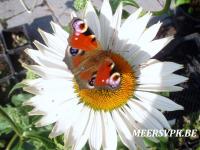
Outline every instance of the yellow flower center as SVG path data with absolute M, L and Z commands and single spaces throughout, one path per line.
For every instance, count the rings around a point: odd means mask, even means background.
M 99 110 L 110 111 L 119 107 L 127 103 L 128 100 L 133 96 L 136 84 L 135 74 L 134 73 L 130 65 L 123 57 L 118 54 L 108 52 L 110 57 L 115 63 L 115 64 L 119 70 L 118 71 L 121 75 L 121 82 L 119 88 L 113 90 L 105 89 L 80 89 L 79 90 L 78 85 L 75 81 L 75 88 L 80 98 L 80 101 L 84 103 L 86 105 L 94 109 L 95 110 Z

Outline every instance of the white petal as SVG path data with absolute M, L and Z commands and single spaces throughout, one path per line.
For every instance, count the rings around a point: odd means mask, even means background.
M 50 99 L 57 99 L 61 100 L 66 99 L 75 98 L 77 97 L 75 92 L 74 85 L 72 81 L 70 81 L 63 79 L 53 79 L 47 80 L 39 78 L 40 79 L 36 79 L 32 81 L 34 82 L 29 82 L 30 80 L 21 82 L 24 83 L 22 84 L 29 85 L 22 88 L 26 91 L 36 95 L 43 96 L 43 95 L 47 97 L 48 100 L 48 96 Z M 49 94 L 49 93 L 53 93 L 50 97 Z M 59 89 L 61 90 L 56 90 Z
M 181 91 L 184 89 L 182 87 L 176 86 L 171 86 L 159 85 L 150 84 L 146 85 L 139 85 L 137 86 L 137 90 L 141 91 L 145 91 L 160 92 L 174 92 Z
M 59 89 L 57 88 L 49 88 L 53 90 L 45 91 L 39 92 L 41 91 L 35 88 L 28 88 L 28 91 L 26 87 L 24 90 L 29 92 L 29 91 L 33 92 L 34 90 L 38 92 L 34 92 L 35 95 L 35 93 L 39 95 L 37 95 L 24 102 L 23 105 L 29 105 L 34 106 L 44 111 L 47 110 L 45 111 L 51 110 L 55 106 L 59 105 L 64 102 L 66 101 L 70 101 L 71 100 L 75 102 L 78 100 L 75 100 L 79 98 L 77 96 L 74 92 L 72 88 L 71 90 L 70 87 L 66 89 L 67 92 L 63 91 L 61 92 L 55 92 L 56 89 Z M 51 95 L 50 94 L 48 94 L 53 92 L 55 94 Z M 66 93 L 68 92 L 72 92 L 70 93 Z
M 65 99 L 66 100 L 71 98 L 75 98 L 77 97 L 75 93 L 71 94 L 70 92 L 74 92 L 74 88 L 72 91 L 69 86 L 69 88 L 66 88 L 61 90 L 57 90 L 58 88 L 51 87 L 44 89 L 41 90 L 41 89 L 34 87 L 24 87 L 23 90 L 33 94 L 36 95 L 44 95 L 46 96 L 47 95 L 48 97 L 49 93 L 54 93 L 54 96 L 52 96 L 57 98 L 58 96 L 59 98 L 62 97 L 61 101 L 64 97 Z M 67 93 L 69 92 L 69 94 L 65 94 Z
M 136 21 L 135 20 L 138 18 L 142 11 L 142 8 L 140 8 L 138 9 L 125 20 L 121 28 L 120 29 L 120 34 L 123 34 L 123 31 L 126 31 L 127 27 L 132 23 Z
M 142 50 L 149 53 L 152 57 L 153 56 L 156 54 L 170 42 L 171 42 L 172 38 L 173 39 L 172 35 L 171 37 L 167 37 L 160 39 L 154 40 L 149 43 L 144 45 L 145 44 L 141 45 L 141 50 Z
M 158 109 L 165 111 L 171 111 L 178 110 L 182 110 L 183 108 L 182 106 L 177 104 L 168 98 L 161 96 L 160 95 L 148 92 L 136 91 L 135 92 L 135 96 L 141 100 L 142 101 L 149 104 L 150 105 Z
M 45 86 L 40 84 L 38 87 L 34 86 L 28 86 L 23 88 L 24 90 L 33 94 L 38 94 L 36 95 L 41 96 L 41 99 L 46 98 L 44 99 L 46 100 L 41 102 L 48 103 L 56 103 L 54 102 L 56 99 L 56 102 L 60 102 L 72 99 L 75 99 L 79 96 L 77 96 L 73 87 L 74 86 L 71 86 L 69 82 L 64 82 L 64 79 L 63 82 L 64 83 L 67 85 L 56 85 L 56 86 L 48 84 L 49 85 Z M 31 100 L 31 99 L 24 104 L 36 106 L 37 104 L 40 105 L 40 98 L 38 98 L 38 101 L 34 99 L 35 100 Z M 49 93 L 54 93 L 50 95 Z M 61 79 L 60 81 L 62 81 Z M 58 90 L 59 89 L 61 90 Z
M 151 43 L 141 45 L 141 50 L 142 50 L 150 54 L 151 58 L 152 57 L 156 54 L 168 44 L 173 38 L 173 36 L 169 37 L 166 37 L 161 39 L 157 39 L 150 42 Z
M 136 103 L 133 101 L 129 101 L 128 104 L 129 107 L 125 106 L 124 109 L 130 113 L 135 120 L 145 126 L 146 128 L 151 129 L 163 129 L 162 125 L 150 114 L 152 113 L 150 113 L 144 108 L 140 106 Z
M 78 99 L 74 98 L 62 100 L 58 99 L 55 99 L 51 98 L 53 99 L 47 98 L 47 101 L 46 99 L 42 99 L 42 98 L 46 98 L 45 96 L 40 96 L 38 95 L 36 96 L 32 99 L 30 100 L 33 100 L 31 101 L 36 100 L 36 102 L 31 102 L 33 103 L 31 105 L 38 109 L 39 110 L 41 110 L 43 112 L 49 114 L 47 113 L 52 113 L 56 112 L 57 109 L 59 113 L 59 110 L 60 112 L 61 106 L 63 106 L 63 104 L 69 105 L 71 106 L 77 104 L 79 102 Z M 39 102 L 40 99 L 40 104 Z M 53 112 L 51 111 L 54 110 Z
M 30 93 L 35 95 L 40 93 L 38 91 L 38 90 L 34 88 L 28 87 L 24 87 L 23 90 Z M 28 105 L 28 104 L 27 103 L 27 105 Z
M 61 29 L 63 28 L 54 22 L 52 20 L 50 23 L 53 29 L 54 33 L 55 36 L 59 38 L 64 42 L 67 42 L 67 39 L 69 35 L 64 29 Z
M 152 76 L 154 77 L 150 76 L 152 77 L 148 76 L 140 76 L 138 80 L 137 79 L 138 84 L 158 84 L 162 86 L 173 86 L 184 82 L 188 80 L 189 79 L 180 75 L 173 74 L 169 74 L 169 75 L 158 77 L 160 76 Z
M 154 56 L 166 46 L 173 38 L 172 37 L 168 37 L 166 38 L 160 39 L 149 42 L 151 43 L 140 45 L 141 46 L 140 50 L 135 57 L 132 58 L 132 62 L 131 64 L 136 66 L 137 65 L 141 64 L 147 61 Z
M 49 125 L 55 122 L 56 122 L 57 118 L 57 116 L 56 115 L 58 114 L 51 115 L 49 114 L 47 115 L 42 117 L 42 119 L 41 119 L 37 122 L 35 124 L 36 127 L 41 127 Z
M 89 139 L 89 145 L 91 150 L 100 150 L 102 142 L 102 122 L 100 112 L 95 112 L 94 119 L 91 127 L 91 131 Z
M 132 100 L 134 101 L 140 105 L 142 107 L 147 108 L 145 109 L 149 111 L 149 113 L 151 113 L 159 122 L 160 123 L 162 124 L 164 128 L 170 129 L 170 126 L 167 120 L 163 114 L 159 111 L 156 109 L 152 107 L 150 107 L 152 106 L 148 104 L 141 101 L 136 100 Z
M 141 17 L 137 19 L 136 20 L 135 15 L 131 21 L 128 20 L 130 18 L 126 19 L 129 21 L 126 22 L 126 20 L 120 29 L 119 28 L 119 32 L 118 36 L 120 40 L 124 41 L 124 42 L 117 44 L 122 46 L 116 46 L 120 49 L 123 49 L 124 45 L 125 44 L 129 43 L 132 44 L 136 44 L 138 42 L 139 38 L 142 34 L 144 31 L 149 20 L 151 16 L 150 12 L 149 14 L 148 12 L 147 14 L 142 17 Z M 125 42 L 126 41 L 127 39 L 127 42 Z
M 101 31 L 99 19 L 93 6 L 89 0 L 87 3 L 87 4 L 85 12 L 85 18 L 87 21 L 88 26 L 90 27 L 95 34 L 95 35 L 99 41 L 101 37 Z
M 151 75 L 151 76 L 155 77 L 164 76 L 174 72 L 175 71 L 183 68 L 183 65 L 178 64 L 173 62 L 157 62 L 159 63 L 155 63 L 151 65 L 149 65 L 145 67 L 140 69 L 140 76 L 149 76 L 150 73 Z
M 73 77 L 72 73 L 68 71 L 64 71 L 59 69 L 49 68 L 41 66 L 35 65 L 27 65 L 23 64 L 23 68 L 24 67 L 31 70 L 43 78 L 48 79 L 57 78 L 72 79 Z
M 131 43 L 135 43 L 138 42 L 139 39 L 144 31 L 145 31 L 147 24 L 149 21 L 151 17 L 151 13 L 148 13 L 143 16 L 139 18 L 134 22 L 130 25 L 132 26 L 127 27 L 127 31 L 126 29 L 128 39 L 130 39 Z
M 23 84 L 31 86 L 35 84 L 37 84 L 43 81 L 43 79 L 42 78 L 39 78 L 35 79 L 26 79 L 22 81 Z
M 37 50 L 30 49 L 26 49 L 25 51 L 35 62 L 41 66 L 55 68 L 55 69 L 57 68 L 67 71 L 69 71 L 66 64 L 62 61 L 60 61 L 57 59 L 52 58 L 50 59 L 41 54 L 41 52 Z
M 120 113 L 125 120 L 128 120 L 125 122 L 129 122 L 129 127 L 130 125 L 131 131 L 133 134 L 134 130 L 139 130 L 137 129 L 141 130 L 139 129 L 144 129 L 148 130 L 149 128 L 142 124 L 136 121 L 135 118 L 134 119 L 130 111 L 128 111 L 124 109 L 122 110 L 124 111 L 120 111 Z M 158 143 L 160 141 L 155 137 L 151 137 L 150 141 L 151 140 L 154 142 Z M 141 147 L 143 145 L 145 145 L 141 143 Z
M 80 113 L 78 119 L 70 131 L 72 133 L 69 133 L 69 143 L 72 143 L 69 145 L 72 145 L 72 149 L 76 150 L 80 150 L 85 144 L 86 143 L 89 136 L 89 134 L 91 130 L 91 126 L 94 119 L 94 111 L 89 109 L 90 108 L 84 107 L 83 111 Z
M 130 60 L 130 64 L 132 64 L 132 67 L 136 67 L 140 65 L 142 65 L 142 63 L 144 63 L 150 59 L 151 57 L 152 56 L 148 53 L 144 51 L 143 52 L 140 48 L 140 50 L 137 50 L 131 58 L 129 58 Z
M 38 29 L 38 31 L 41 35 L 46 45 L 51 48 L 55 50 L 63 56 L 63 59 L 65 55 L 65 51 L 67 48 L 68 43 L 66 42 L 64 42 L 57 37 L 40 29 Z
M 72 107 L 74 103 L 74 101 L 67 101 L 69 102 L 65 102 L 61 105 L 58 106 L 60 107 L 56 107 L 56 105 L 53 109 L 53 112 L 52 110 L 52 109 L 51 109 L 47 111 L 46 110 L 46 115 L 45 115 L 37 122 L 34 124 L 38 127 L 45 126 L 53 123 L 57 121 L 60 117 L 61 116 L 63 115 L 63 111 L 65 111 L 65 109 L 69 109 L 72 108 Z M 48 107 L 48 105 L 45 106 Z
M 130 149 L 132 150 L 136 149 L 136 148 L 133 138 L 132 134 L 124 119 L 122 117 L 118 111 L 114 110 L 112 113 L 113 120 L 115 123 L 116 128 L 120 137 L 122 142 Z
M 120 27 L 121 23 L 122 15 L 122 11 L 123 7 L 122 3 L 120 3 L 117 9 L 116 10 L 116 11 L 112 19 L 112 27 L 116 30 L 118 31 Z
M 115 126 L 112 118 L 110 114 L 111 113 L 105 112 L 106 113 L 102 112 L 101 115 L 102 115 L 103 127 L 103 139 L 102 144 L 103 150 L 116 150 L 117 146 L 117 135 Z
M 147 43 L 153 40 L 155 37 L 157 33 L 160 28 L 161 24 L 160 22 L 157 23 L 151 26 L 147 29 L 146 29 L 140 38 L 139 41 L 138 45 L 142 45 Z
M 34 87 L 41 91 L 44 90 L 44 91 L 48 89 L 55 89 L 53 90 L 58 89 L 63 90 L 65 93 L 65 89 L 69 90 L 73 90 L 74 89 L 73 86 L 74 86 L 73 82 L 66 79 L 58 78 L 54 78 L 56 79 L 45 80 L 47 79 L 37 79 L 33 80 L 32 84 L 31 82 L 22 82 L 28 84 L 29 84 L 30 87 Z M 60 91 L 56 91 L 54 92 L 58 92 Z
M 145 63 L 141 65 L 141 68 L 146 67 L 153 64 L 162 62 L 156 59 L 151 59 L 149 60 Z
M 119 110 L 120 114 L 126 121 L 127 122 L 129 122 L 129 127 L 131 130 L 132 133 L 134 131 L 132 130 L 137 130 L 142 128 L 143 129 L 149 129 L 147 128 L 142 124 L 137 121 L 136 120 L 133 116 L 131 111 L 127 111 L 126 109 L 121 109 L 123 110 Z
M 33 109 L 29 112 L 28 113 L 29 116 L 40 115 L 46 115 L 46 112 L 44 112 L 36 108 Z
M 46 46 L 35 40 L 34 42 L 33 40 L 33 43 L 41 53 L 41 54 L 45 55 L 43 56 L 46 57 L 50 59 L 53 58 L 54 59 L 63 60 L 63 55 L 61 54 L 57 51 L 56 50 Z
M 111 34 L 111 38 L 109 44 L 109 49 L 114 50 L 116 43 L 117 45 L 118 39 L 118 31 L 120 27 L 121 23 L 122 14 L 122 10 L 123 8 L 122 3 L 120 3 L 113 17 L 111 27 L 112 25 Z
M 124 108 L 123 110 L 119 110 L 121 116 L 124 120 L 125 121 L 127 126 L 131 132 L 133 136 L 133 140 L 135 143 L 137 147 L 137 149 L 140 148 L 143 150 L 146 150 L 146 148 L 144 144 L 143 138 L 139 137 L 137 137 L 133 134 L 134 130 L 147 129 L 149 128 L 146 128 L 141 124 L 133 119 L 129 112 L 127 112 Z M 157 141 L 155 142 L 159 141 L 154 137 L 152 137 L 153 141 Z
M 101 8 L 100 17 L 101 33 L 101 40 L 100 40 L 103 47 L 103 49 L 107 50 L 108 48 L 109 40 L 110 42 L 111 33 L 110 31 L 112 27 L 111 28 L 112 16 L 112 11 L 111 7 L 109 3 L 109 0 L 104 0 Z
M 79 105 L 75 104 L 76 105 L 70 105 L 64 109 L 62 114 L 57 121 L 51 132 L 49 136 L 51 138 L 55 137 L 67 131 L 75 120 L 77 119 L 79 113 L 80 113 L 82 107 L 79 103 Z
M 120 52 L 118 53 L 125 57 L 130 64 L 132 64 L 132 62 L 135 57 L 140 50 L 140 48 L 137 44 L 133 44 L 131 45 L 126 45 L 125 48 L 124 46 L 122 50 L 117 50 Z

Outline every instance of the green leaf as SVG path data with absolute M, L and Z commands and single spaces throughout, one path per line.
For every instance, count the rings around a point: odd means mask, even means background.
M 161 142 L 166 143 L 168 142 L 168 138 L 166 137 L 158 137 L 158 138 Z
M 10 140 L 6 147 L 6 150 L 10 150 L 11 148 L 11 146 L 12 148 L 14 143 L 18 137 L 17 133 L 16 135 L 15 133 L 12 138 Z M 21 143 L 21 142 L 20 141 L 20 143 Z M 19 148 L 18 147 L 18 149 L 19 149 Z
M 26 130 L 30 128 L 31 126 L 29 119 L 29 116 L 28 116 L 25 108 L 23 107 L 12 107 L 8 105 L 5 109 L 6 113 L 7 113 L 14 123 L 19 129 L 20 131 L 20 135 L 18 136 L 21 136 L 22 132 L 21 130 Z
M 75 0 L 74 3 L 74 8 L 78 11 L 79 11 L 85 8 L 87 3 L 87 0 Z
M 64 141 L 63 143 L 64 139 L 64 136 L 62 136 L 64 135 L 53 138 L 53 140 L 56 145 L 59 149 L 64 149 Z
M 32 94 L 28 94 L 27 92 L 27 94 L 23 93 L 19 94 L 16 94 L 12 96 L 11 101 L 15 106 L 21 106 L 23 102 L 29 99 L 33 96 Z
M 15 90 L 25 87 L 23 86 L 27 86 L 26 85 L 20 82 L 20 83 L 15 84 L 15 85 L 10 91 L 8 95 L 10 98 L 10 96 Z
M 181 6 L 179 5 L 187 4 L 191 2 L 191 0 L 176 0 L 176 4 L 175 2 L 176 7 Z
M 0 114 L 0 135 L 5 134 L 9 134 L 12 130 L 12 126 L 10 125 L 8 121 L 6 121 Z
M 124 10 L 123 9 L 122 18 L 124 19 L 128 18 L 130 14 L 130 13 Z
M 37 133 L 37 132 L 32 131 L 30 132 L 25 132 L 23 133 L 23 137 L 28 138 L 34 141 L 39 142 L 43 142 L 40 144 L 43 144 L 48 150 L 53 149 L 51 150 L 55 149 L 56 146 L 54 142 L 48 138 L 48 134 L 47 136 L 48 133 L 44 132 L 43 133 L 41 132 Z
M 17 134 L 19 135 L 17 136 L 21 136 L 22 131 L 21 130 L 13 120 L 13 117 L 11 120 L 10 113 L 9 115 L 8 111 L 4 110 L 6 108 L 2 108 L 0 105 L 0 114 L 9 124 L 16 133 Z
M 153 15 L 159 16 L 165 14 L 165 13 L 169 13 L 171 2 L 173 0 L 166 0 L 165 3 L 165 4 L 162 10 L 158 11 L 152 11 Z
M 34 144 L 34 145 L 28 140 L 27 140 L 22 144 L 21 148 L 24 150 L 41 150 L 40 146 L 39 148 L 40 143 L 39 142 Z
M 0 112 L 0 135 L 4 134 L 8 134 L 13 130 L 11 125 L 10 125 L 8 120 L 7 122 L 7 120 Z
M 112 8 L 113 12 L 115 12 L 117 8 L 120 3 L 123 3 L 123 5 L 130 5 L 134 7 L 139 8 L 139 5 L 133 0 L 110 0 L 110 4 Z
M 170 95 L 170 93 L 168 92 L 160 92 L 160 96 L 161 95 L 165 97 L 169 97 Z
M 144 138 L 144 144 L 148 147 L 156 147 L 157 143 L 156 143 L 152 141 L 147 138 Z
M 37 140 L 35 140 L 29 139 L 26 143 L 28 144 L 25 144 L 24 149 L 25 150 L 30 150 L 28 149 L 33 150 L 48 150 L 41 141 Z
M 161 147 L 158 149 L 163 150 L 168 150 L 168 147 L 166 143 L 163 143 L 161 142 L 159 147 Z
M 28 70 L 26 74 L 26 79 L 37 79 L 39 76 L 32 71 L 33 70 Z
M 144 137 L 144 142 L 146 146 L 152 149 L 165 150 L 169 149 L 168 148 L 168 138 L 164 137 L 158 137 L 158 140 L 161 141 L 157 143 L 150 140 L 151 139 L 145 138 Z
M 126 5 L 130 5 L 134 7 L 139 8 L 139 6 L 136 1 L 132 0 L 122 0 L 123 4 Z
M 117 150 L 128 150 L 128 149 L 122 142 L 118 136 Z
M 22 147 L 23 145 L 21 145 L 17 143 L 12 149 L 12 150 L 27 150 Z M 31 149 L 28 148 L 28 150 L 31 150 Z M 32 150 L 34 150 L 32 149 Z

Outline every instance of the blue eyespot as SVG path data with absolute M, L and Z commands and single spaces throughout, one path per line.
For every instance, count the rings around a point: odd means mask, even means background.
M 75 56 L 79 53 L 79 49 L 70 47 L 69 51 L 72 56 Z

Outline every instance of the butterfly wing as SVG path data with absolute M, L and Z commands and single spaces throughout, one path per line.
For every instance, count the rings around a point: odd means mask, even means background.
M 72 31 L 68 39 L 68 42 L 70 46 L 67 48 L 65 56 L 64 61 L 68 66 L 74 75 L 75 79 L 78 84 L 80 89 L 107 88 L 113 87 L 113 80 L 110 79 L 113 75 L 114 62 L 112 60 L 108 55 L 108 52 L 101 50 L 101 47 L 93 32 L 92 31 L 84 21 L 78 18 L 74 18 L 71 22 L 71 29 Z
M 71 24 L 71 32 L 72 32 L 68 39 L 68 41 L 69 45 L 75 48 L 80 49 L 87 51 L 100 50 L 101 48 L 99 41 L 96 38 L 93 32 L 84 21 L 79 18 L 73 18 L 70 24 Z
M 65 56 L 64 61 L 68 66 L 74 75 L 76 80 L 79 85 L 80 88 L 88 88 L 88 82 L 99 72 L 98 74 L 100 75 L 99 68 L 102 68 L 101 70 L 103 71 L 103 66 L 102 65 L 105 59 L 108 59 L 108 57 L 105 51 L 98 50 L 88 51 L 77 50 L 79 51 L 76 56 L 72 56 L 70 53 L 70 50 L 75 48 L 73 48 L 69 47 L 67 51 Z

